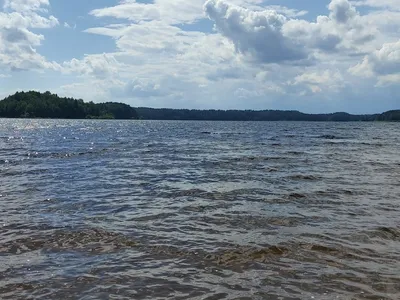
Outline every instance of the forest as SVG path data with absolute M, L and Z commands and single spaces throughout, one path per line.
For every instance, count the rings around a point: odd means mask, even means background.
M 337 122 L 356 121 L 400 121 L 400 110 L 389 111 L 382 114 L 360 115 L 354 115 L 342 112 L 327 114 L 308 114 L 297 111 L 265 110 L 256 111 L 254 110 L 199 110 L 177 109 L 172 109 L 162 108 L 160 109 L 140 107 L 136 109 L 140 119 L 163 120 L 198 120 L 243 121 L 333 121 Z
M 13 118 L 48 118 L 79 119 L 137 119 L 138 117 L 136 110 L 127 104 L 112 102 L 101 103 L 85 102 L 81 99 L 63 98 L 49 92 L 41 93 L 33 91 L 27 92 L 18 92 L 13 95 L 6 98 L 0 102 L 0 117 Z
M 203 120 L 226 121 L 334 121 L 338 122 L 353 121 L 400 121 L 400 110 L 394 110 L 385 112 L 381 114 L 358 115 L 354 115 L 343 112 L 332 113 L 328 114 L 308 114 L 297 111 L 267 110 L 212 110 L 153 108 L 141 107 L 135 108 L 123 103 L 111 102 L 99 103 L 89 102 L 85 102 L 81 99 L 65 98 L 49 92 L 42 93 L 34 91 L 27 92 L 18 92 L 0 101 L 0 117 L 7 118 L 51 118 L 74 119 L 133 119 L 156 120 Z

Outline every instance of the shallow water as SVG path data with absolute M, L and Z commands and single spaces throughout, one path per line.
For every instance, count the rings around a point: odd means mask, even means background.
M 0 120 L 0 299 L 315 299 L 400 299 L 400 124 L 388 123 L 226 122 L 203 122 L 20 120 Z

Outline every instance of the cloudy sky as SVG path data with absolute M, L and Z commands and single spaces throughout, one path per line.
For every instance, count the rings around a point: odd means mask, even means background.
M 71 96 L 97 102 L 108 101 L 124 102 L 136 106 L 186 108 L 293 109 L 309 112 L 347 111 L 354 113 L 368 113 L 400 108 L 400 0 L 149 0 L 0 0 L 0 98 L 20 90 L 50 91 L 63 96 Z

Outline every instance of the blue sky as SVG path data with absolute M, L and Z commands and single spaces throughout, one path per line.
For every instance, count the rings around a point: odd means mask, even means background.
M 146 1 L 123 0 L 0 0 L 0 98 L 21 90 L 51 91 L 63 96 L 70 96 L 96 102 L 111 101 L 124 102 L 134 106 L 185 108 L 260 109 L 294 109 L 306 112 L 322 112 L 345 111 L 356 113 L 370 113 L 400 108 L 400 6 L 400 1 L 394 0 L 163 0 Z

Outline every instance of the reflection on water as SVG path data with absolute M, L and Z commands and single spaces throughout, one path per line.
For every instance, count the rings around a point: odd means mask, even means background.
M 200 122 L 27 120 L 0 120 L 0 299 L 338 299 L 400 299 L 400 155 L 400 124 L 380 123 Z

